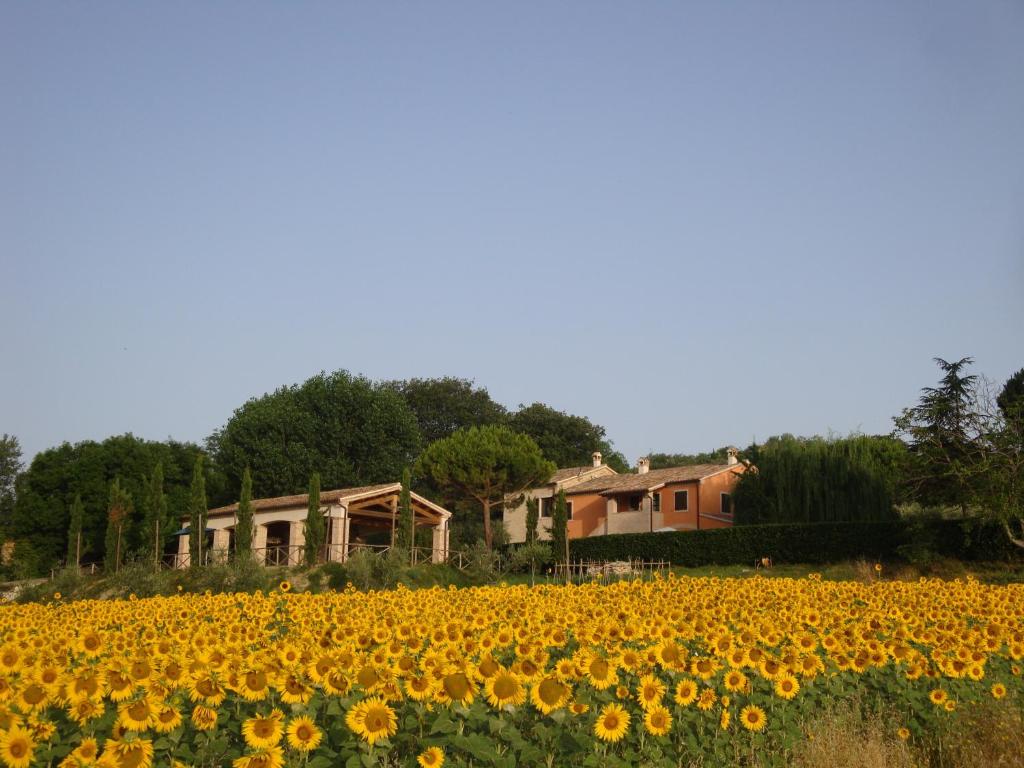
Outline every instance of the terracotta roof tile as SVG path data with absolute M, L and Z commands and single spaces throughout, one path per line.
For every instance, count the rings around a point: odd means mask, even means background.
M 700 464 L 651 470 L 644 474 L 624 474 L 605 476 L 586 481 L 566 490 L 566 494 L 590 493 L 608 494 L 612 493 L 641 492 L 656 488 L 668 483 L 695 481 L 722 472 L 730 467 L 726 464 Z
M 391 489 L 401 484 L 395 483 L 387 483 L 350 488 L 322 491 L 320 495 L 321 504 L 333 504 L 343 499 L 378 490 Z M 291 507 L 304 507 L 308 505 L 308 493 L 279 497 L 258 499 L 252 500 L 252 508 L 254 512 L 264 510 Z M 233 514 L 237 509 L 237 503 L 210 510 L 207 515 L 214 516 L 226 514 Z

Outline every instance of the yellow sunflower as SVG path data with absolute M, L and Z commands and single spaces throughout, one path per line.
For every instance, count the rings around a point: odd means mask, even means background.
M 387 738 L 395 734 L 397 730 L 397 717 L 393 709 L 382 699 L 377 697 L 362 700 L 351 709 L 346 717 L 346 723 L 349 729 L 373 746 L 378 740 Z
M 287 739 L 290 746 L 302 752 L 309 752 L 315 749 L 320 744 L 323 734 L 311 718 L 304 716 L 292 718 L 287 729 Z
M 748 705 L 740 711 L 740 723 L 745 729 L 756 732 L 763 730 L 766 725 L 767 719 L 764 710 L 755 705 Z
M 688 706 L 696 699 L 698 692 L 698 687 L 695 681 L 688 679 L 683 679 L 677 684 L 674 697 L 674 701 L 681 706 Z
M 233 762 L 233 768 L 281 768 L 284 764 L 284 756 L 282 748 L 278 746 L 260 750 L 254 753 L 237 758 Z
M 500 670 L 487 679 L 484 687 L 488 703 L 493 707 L 498 708 L 508 705 L 520 705 L 526 701 L 526 690 L 518 676 L 509 671 Z
M 16 724 L 8 731 L 0 735 L 0 758 L 8 768 L 28 768 L 33 759 L 33 753 L 36 746 L 28 730 Z
M 554 677 L 546 677 L 531 687 L 530 698 L 532 703 L 541 713 L 546 715 L 564 706 L 570 697 L 571 691 L 569 687 Z
M 670 732 L 672 725 L 672 717 L 668 709 L 660 705 L 656 705 L 647 710 L 644 720 L 644 726 L 648 733 L 657 736 L 664 736 Z
M 623 738 L 630 723 L 630 714 L 621 706 L 614 703 L 609 703 L 600 711 L 594 726 L 594 733 L 600 740 L 608 742 L 617 742 Z
M 426 749 L 417 756 L 417 764 L 422 768 L 440 768 L 444 765 L 445 759 L 443 750 L 438 747 L 434 746 Z
M 283 713 L 278 709 L 274 709 L 267 715 L 259 715 L 246 719 L 242 725 L 241 731 L 247 745 L 252 749 L 263 750 L 275 746 L 280 742 L 283 734 Z

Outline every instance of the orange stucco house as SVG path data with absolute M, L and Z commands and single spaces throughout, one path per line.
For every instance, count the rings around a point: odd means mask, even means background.
M 636 473 L 620 474 L 602 464 L 600 454 L 594 454 L 594 466 L 560 469 L 548 484 L 530 491 L 526 496 L 541 499 L 541 513 L 538 527 L 540 539 L 549 539 L 552 499 L 561 490 L 565 491 L 569 512 L 568 531 L 571 539 L 608 534 L 702 529 L 726 527 L 733 525 L 731 494 L 740 474 L 747 470 L 747 465 L 738 461 L 736 449 L 729 449 L 727 462 L 718 464 L 705 464 L 650 470 L 647 458 L 639 459 Z M 525 541 L 525 498 L 522 503 L 504 511 L 504 521 L 512 543 Z

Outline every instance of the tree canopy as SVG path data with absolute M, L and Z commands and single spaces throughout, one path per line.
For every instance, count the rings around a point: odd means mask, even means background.
M 559 467 L 590 466 L 594 451 L 601 451 L 605 463 L 620 472 L 628 471 L 629 467 L 623 456 L 615 451 L 606 436 L 606 429 L 584 417 L 567 414 L 537 401 L 530 406 L 520 406 L 519 410 L 509 416 L 507 423 L 511 429 L 531 437 L 540 448 L 546 458 L 554 462 Z
M 482 512 L 484 540 L 489 549 L 492 544 L 491 510 L 503 506 L 507 494 L 516 495 L 535 485 L 546 481 L 554 473 L 556 466 L 545 458 L 534 440 L 505 426 L 485 426 L 460 430 L 448 438 L 436 442 L 427 447 L 417 463 L 419 473 L 430 478 L 439 485 L 447 487 L 467 501 L 473 501 Z
M 254 495 L 258 498 L 303 493 L 312 472 L 319 472 L 325 488 L 332 489 L 395 481 L 416 456 L 420 443 L 416 418 L 396 389 L 341 371 L 321 373 L 297 385 L 282 387 L 272 393 L 247 401 L 207 442 L 217 467 L 224 473 L 227 495 L 214 496 L 216 503 L 230 503 L 247 465 L 252 469 Z
M 737 523 L 756 523 L 856 521 L 884 520 L 894 518 L 894 500 L 899 470 L 905 449 L 900 442 L 888 437 L 856 436 L 844 438 L 798 438 L 786 435 L 771 439 L 762 446 L 753 445 L 743 453 L 753 464 L 753 468 L 741 474 L 732 495 Z
M 13 511 L 15 500 L 15 487 L 16 481 L 22 469 L 22 451 L 17 437 L 5 433 L 0 438 L 0 527 L 6 527 Z
M 492 400 L 486 388 L 478 387 L 470 380 L 453 377 L 437 378 L 419 378 L 387 382 L 386 386 L 399 393 L 415 416 L 423 446 L 447 437 L 461 429 L 503 423 L 507 416 L 506 408 Z
M 705 464 L 724 463 L 727 458 L 728 445 L 714 451 L 692 454 L 648 453 L 649 469 L 659 469 L 672 467 Z
M 38 560 L 35 571 L 45 571 L 66 556 L 71 507 L 76 495 L 80 495 L 84 511 L 82 525 L 82 563 L 103 560 L 110 485 L 115 478 L 120 478 L 120 487 L 134 499 L 144 499 L 157 463 L 162 465 L 169 520 L 177 524 L 187 512 L 189 484 L 194 460 L 201 449 L 190 443 L 146 441 L 128 434 L 109 438 L 101 442 L 86 441 L 75 444 L 66 443 L 38 453 L 19 480 L 17 499 L 10 520 L 9 533 L 18 543 L 19 550 L 25 545 Z M 142 542 L 129 540 L 129 549 L 138 549 Z

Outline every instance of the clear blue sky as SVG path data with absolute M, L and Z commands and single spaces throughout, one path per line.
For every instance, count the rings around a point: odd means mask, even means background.
M 0 17 L 0 431 L 18 435 L 28 456 L 55 444 L 123 433 L 201 441 L 249 397 L 342 367 L 376 379 L 452 375 L 473 378 L 507 406 L 539 401 L 601 422 L 630 461 L 647 451 L 697 451 L 782 433 L 880 432 L 937 377 L 931 357 L 975 356 L 977 370 L 1000 382 L 1024 364 L 1024 4 L 1017 2 L 586 2 L 3 3 Z

